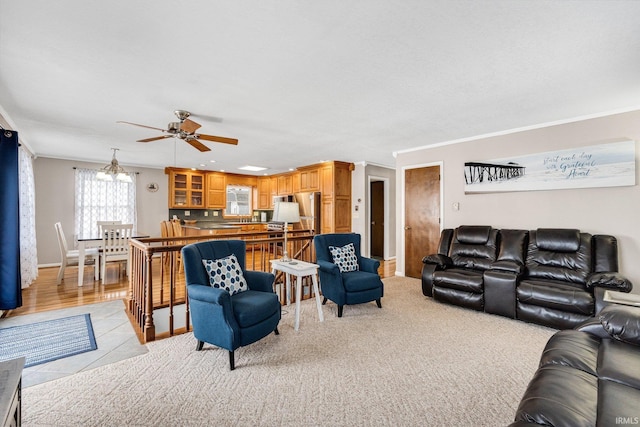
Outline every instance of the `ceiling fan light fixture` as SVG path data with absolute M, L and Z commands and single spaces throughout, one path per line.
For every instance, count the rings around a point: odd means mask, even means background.
M 97 172 L 96 177 L 97 179 L 105 181 L 113 181 L 115 175 L 115 179 L 124 182 L 133 182 L 131 178 L 127 172 L 119 164 L 116 158 L 116 154 L 117 148 L 112 148 L 113 152 L 111 163 L 105 166 Z
M 113 181 L 112 175 L 108 174 L 105 172 L 101 170 L 96 174 L 96 178 L 100 180 L 107 181 Z

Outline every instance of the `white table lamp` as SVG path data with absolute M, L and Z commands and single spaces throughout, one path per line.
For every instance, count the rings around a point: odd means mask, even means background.
M 290 261 L 287 250 L 287 242 L 288 224 L 298 222 L 300 221 L 299 208 L 299 204 L 295 202 L 279 202 L 275 204 L 273 217 L 273 221 L 284 222 L 284 244 L 282 261 Z

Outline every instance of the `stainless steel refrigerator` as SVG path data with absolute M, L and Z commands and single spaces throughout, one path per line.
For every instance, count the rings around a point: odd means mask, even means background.
M 294 194 L 294 201 L 299 204 L 301 222 L 293 224 L 293 230 L 304 230 L 308 229 L 313 231 L 316 234 L 320 234 L 320 230 L 321 192 L 303 192 Z

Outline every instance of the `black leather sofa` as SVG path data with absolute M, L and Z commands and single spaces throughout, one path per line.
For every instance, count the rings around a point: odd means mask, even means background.
M 499 230 L 488 226 L 461 226 L 456 229 L 446 229 L 442 231 L 437 253 L 423 257 L 422 290 L 424 295 L 445 302 L 560 329 L 570 329 L 593 317 L 602 307 L 603 294 L 606 289 L 628 292 L 632 290 L 632 284 L 618 273 L 617 239 L 608 235 L 593 235 L 574 229 Z
M 635 425 L 640 425 L 640 308 L 620 305 L 612 305 L 604 308 L 598 317 L 590 320 L 572 330 L 562 330 L 553 335 L 545 347 L 537 370 L 530 382 L 521 400 L 511 427 L 520 427 L 536 425 L 561 427 Z
M 484 302 L 483 296 L 484 290 L 483 277 L 485 271 L 489 269 L 496 259 L 498 243 L 498 231 L 488 226 L 462 226 L 454 230 L 449 229 L 442 232 L 438 254 L 425 258 L 422 275 L 423 281 L 423 293 L 441 301 L 459 305 L 482 311 Z

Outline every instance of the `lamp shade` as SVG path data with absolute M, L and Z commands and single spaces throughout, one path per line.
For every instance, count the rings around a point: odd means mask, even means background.
M 300 221 L 299 208 L 299 204 L 295 202 L 279 202 L 275 204 L 273 217 L 273 221 L 276 221 L 288 223 L 294 223 Z

